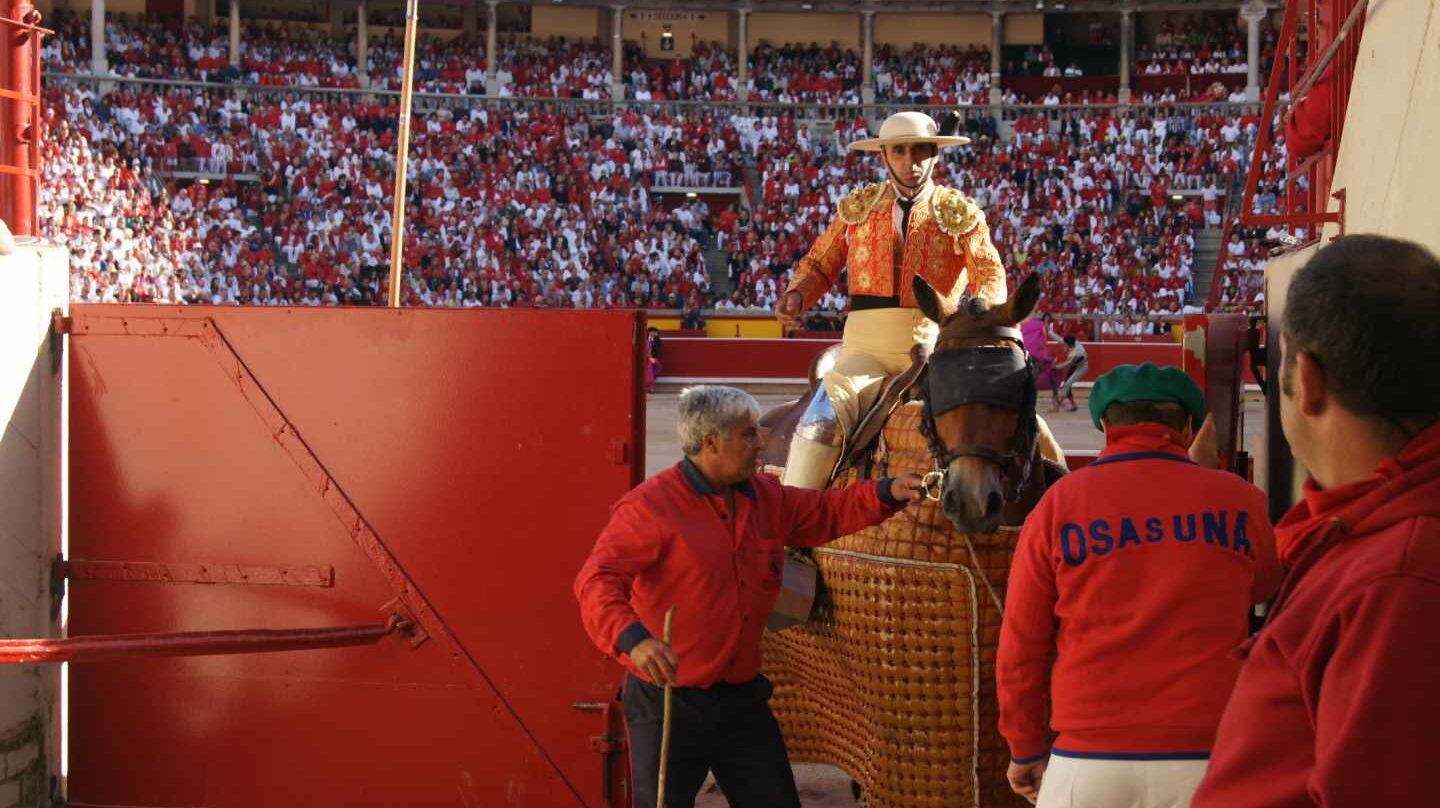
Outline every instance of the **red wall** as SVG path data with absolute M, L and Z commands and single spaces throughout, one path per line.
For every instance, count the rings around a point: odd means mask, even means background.
M 663 340 L 662 357 L 663 367 L 662 376 L 704 379 L 804 379 L 814 355 L 834 342 L 823 340 L 781 339 L 777 340 L 751 339 L 672 338 Z M 1090 362 L 1090 369 L 1084 380 L 1090 381 L 1118 365 L 1151 361 L 1158 364 L 1179 366 L 1181 350 L 1179 344 L 1101 343 L 1085 343 Z M 1057 355 L 1064 355 L 1057 345 Z
M 774 339 L 665 338 L 662 349 L 662 378 L 704 379 L 714 381 L 748 379 L 800 380 L 805 378 L 811 361 L 817 353 L 832 344 L 834 340 Z M 1085 342 L 1089 359 L 1089 370 L 1083 380 L 1088 382 L 1119 365 L 1150 361 L 1160 365 L 1181 366 L 1181 345 L 1174 343 L 1097 343 Z M 1248 385 L 1256 384 L 1247 364 L 1242 370 L 1243 382 Z M 1064 356 L 1063 348 L 1057 344 L 1052 347 L 1057 356 Z

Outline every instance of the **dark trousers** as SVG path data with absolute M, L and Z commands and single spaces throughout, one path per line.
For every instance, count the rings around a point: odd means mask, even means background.
M 691 808 L 708 772 L 713 771 L 717 782 L 733 808 L 801 808 L 797 790 L 778 723 L 768 705 L 773 685 L 762 676 L 748 683 L 697 688 L 676 687 L 673 692 L 671 733 L 665 808 Z M 662 727 L 664 690 L 630 675 L 626 680 L 622 698 L 629 738 L 634 808 L 655 808 Z

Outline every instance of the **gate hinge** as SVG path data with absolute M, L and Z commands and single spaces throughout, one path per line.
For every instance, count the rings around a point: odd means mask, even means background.
M 63 554 L 57 554 L 51 563 L 50 572 L 50 620 L 55 621 L 60 619 L 62 603 L 66 595 L 67 580 L 66 569 L 66 561 Z
M 597 753 L 606 754 L 618 751 L 617 739 L 611 735 L 590 736 L 590 743 L 592 751 Z
M 50 352 L 52 376 L 60 371 L 63 358 L 64 335 L 71 333 L 72 318 L 63 315 L 59 308 L 53 308 L 51 314 L 51 328 L 48 337 L 48 344 Z

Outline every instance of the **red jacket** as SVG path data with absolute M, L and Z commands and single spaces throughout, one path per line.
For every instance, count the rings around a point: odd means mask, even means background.
M 1248 607 L 1271 596 L 1281 576 L 1262 492 L 1239 477 L 1193 464 L 1176 432 L 1155 423 L 1107 429 L 1107 445 L 1095 463 L 1068 476 L 1049 490 L 1025 522 L 1010 573 L 997 661 L 1000 728 L 1016 761 L 1027 762 L 1047 753 L 1046 698 L 1053 704 L 1051 724 L 1059 734 L 1054 751 L 1106 757 L 1205 757 L 1240 666 L 1229 653 L 1248 636 Z
M 1307 483 L 1303 500 L 1276 526 L 1279 551 L 1290 571 L 1265 628 L 1239 651 L 1245 665 L 1222 720 L 1212 760 L 1192 806 L 1225 808 L 1434 804 L 1433 774 L 1440 759 L 1440 625 L 1440 425 L 1433 425 L 1377 468 L 1372 479 L 1327 491 Z
M 666 610 L 675 605 L 672 648 L 680 660 L 677 685 L 692 686 L 748 682 L 760 674 L 760 640 L 780 589 L 786 546 L 813 547 L 883 521 L 901 506 L 882 502 L 880 487 L 888 500 L 888 481 L 859 483 L 840 490 L 818 491 L 785 486 L 768 474 L 757 474 L 736 493 L 734 519 L 728 512 L 724 497 L 716 493 L 687 459 L 636 487 L 619 500 L 574 585 L 585 629 L 600 650 L 616 656 L 640 678 L 647 678 L 629 662 L 627 651 L 648 636 L 661 636 Z

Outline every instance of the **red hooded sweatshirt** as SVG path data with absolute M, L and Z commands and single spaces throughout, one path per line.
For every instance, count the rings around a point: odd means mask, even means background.
M 1047 753 L 1046 704 L 1051 702 L 1056 754 L 1117 759 L 1172 759 L 1208 757 L 1219 719 L 1240 667 L 1230 653 L 1247 638 L 1249 606 L 1272 596 L 1281 578 L 1263 493 L 1239 477 L 1191 463 L 1179 435 L 1158 423 L 1108 428 L 1107 445 L 1095 463 L 1068 476 L 1051 488 L 1025 522 L 1009 577 L 997 662 L 1000 727 L 1016 762 L 1029 762 Z
M 1303 500 L 1277 526 L 1277 548 L 1290 571 L 1265 628 L 1238 651 L 1245 664 L 1222 720 L 1208 772 L 1192 802 L 1192 808 L 1435 805 L 1434 774 L 1440 759 L 1440 513 L 1440 423 L 1414 438 L 1397 456 L 1383 461 L 1370 479 L 1327 491 L 1307 482 Z

